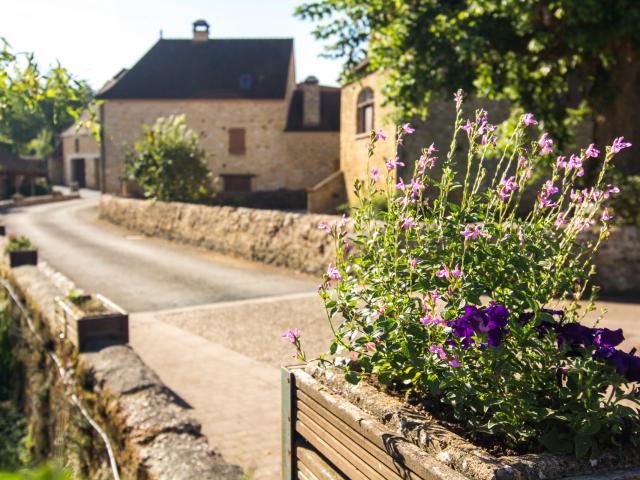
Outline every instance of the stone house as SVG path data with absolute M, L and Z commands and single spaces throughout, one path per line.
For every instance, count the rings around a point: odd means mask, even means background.
M 294 64 L 294 47 L 292 39 L 209 39 L 209 25 L 201 20 L 193 23 L 193 39 L 160 39 L 131 69 L 122 71 L 99 91 L 102 138 L 99 167 L 100 188 L 103 192 L 122 193 L 124 185 L 123 170 L 127 153 L 142 136 L 143 125 L 152 125 L 158 118 L 175 114 L 185 114 L 188 126 L 200 134 L 201 146 L 206 152 L 209 166 L 214 176 L 221 180 L 219 187 L 223 195 L 245 195 L 256 192 L 296 191 L 306 197 L 306 190 L 339 169 L 339 129 L 340 89 L 320 85 L 315 77 L 309 77 L 303 83 L 296 84 Z
M 89 118 L 89 114 L 85 112 L 80 119 L 80 127 L 73 125 L 61 133 L 62 155 L 62 183 L 65 185 L 71 185 L 75 184 L 80 188 L 100 189 L 100 173 L 101 169 L 100 158 L 100 145 L 91 129 L 86 123 Z
M 356 179 L 365 180 L 369 174 L 366 167 L 377 167 L 382 172 L 386 172 L 385 161 L 398 155 L 405 166 L 395 173 L 406 179 L 412 176 L 415 163 L 419 157 L 422 148 L 427 147 L 433 142 L 445 155 L 452 136 L 452 128 L 455 118 L 455 107 L 452 99 L 434 99 L 429 106 L 429 114 L 425 120 L 418 118 L 411 120 L 411 124 L 416 128 L 416 132 L 406 138 L 404 148 L 396 149 L 396 125 L 401 122 L 394 115 L 393 106 L 385 105 L 383 93 L 385 78 L 384 72 L 378 71 L 366 72 L 367 62 L 361 65 L 361 73 L 358 79 L 342 86 L 341 92 L 340 169 L 324 179 L 310 190 L 308 202 L 310 211 L 317 213 L 335 213 L 337 208 L 343 204 L 355 205 L 356 201 L 353 186 Z M 465 101 L 465 111 L 472 112 L 477 108 L 484 107 L 490 111 L 492 120 L 497 123 L 506 119 L 509 112 L 509 104 L 505 102 L 472 99 Z M 370 141 L 370 131 L 381 129 L 387 136 L 387 141 L 377 143 L 375 158 L 368 162 L 368 145 Z

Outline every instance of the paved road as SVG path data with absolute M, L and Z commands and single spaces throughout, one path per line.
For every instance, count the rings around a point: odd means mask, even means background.
M 240 260 L 232 260 L 190 248 L 179 247 L 168 242 L 146 238 L 97 222 L 97 196 L 92 198 L 16 209 L 5 217 L 8 231 L 27 235 L 38 247 L 43 257 L 55 268 L 89 291 L 102 293 L 129 311 L 148 311 L 219 302 L 315 291 L 318 282 L 307 277 Z

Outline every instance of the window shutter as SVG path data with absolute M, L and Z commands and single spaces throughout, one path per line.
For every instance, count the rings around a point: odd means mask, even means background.
M 245 138 L 245 129 L 237 128 L 229 129 L 229 153 L 235 155 L 242 155 L 246 153 Z

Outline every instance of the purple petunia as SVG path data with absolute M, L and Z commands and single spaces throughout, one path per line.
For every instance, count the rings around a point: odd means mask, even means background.
M 509 316 L 509 312 L 507 308 L 492 301 L 489 307 L 477 308 L 476 306 L 470 305 L 464 307 L 464 315 L 455 320 L 451 323 L 453 334 L 457 337 L 462 339 L 462 345 L 465 349 L 474 344 L 473 335 L 487 334 L 487 342 L 489 346 L 497 347 L 501 345 L 504 334 L 508 331 L 507 326 Z
M 539 121 L 537 121 L 532 113 L 525 113 L 522 118 L 522 122 L 524 126 L 537 125 Z

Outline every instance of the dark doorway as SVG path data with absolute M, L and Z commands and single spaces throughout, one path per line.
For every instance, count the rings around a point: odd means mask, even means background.
M 74 182 L 77 182 L 79 188 L 86 188 L 86 180 L 85 159 L 74 159 L 70 162 L 72 167 L 71 170 L 72 176 L 71 180 Z

